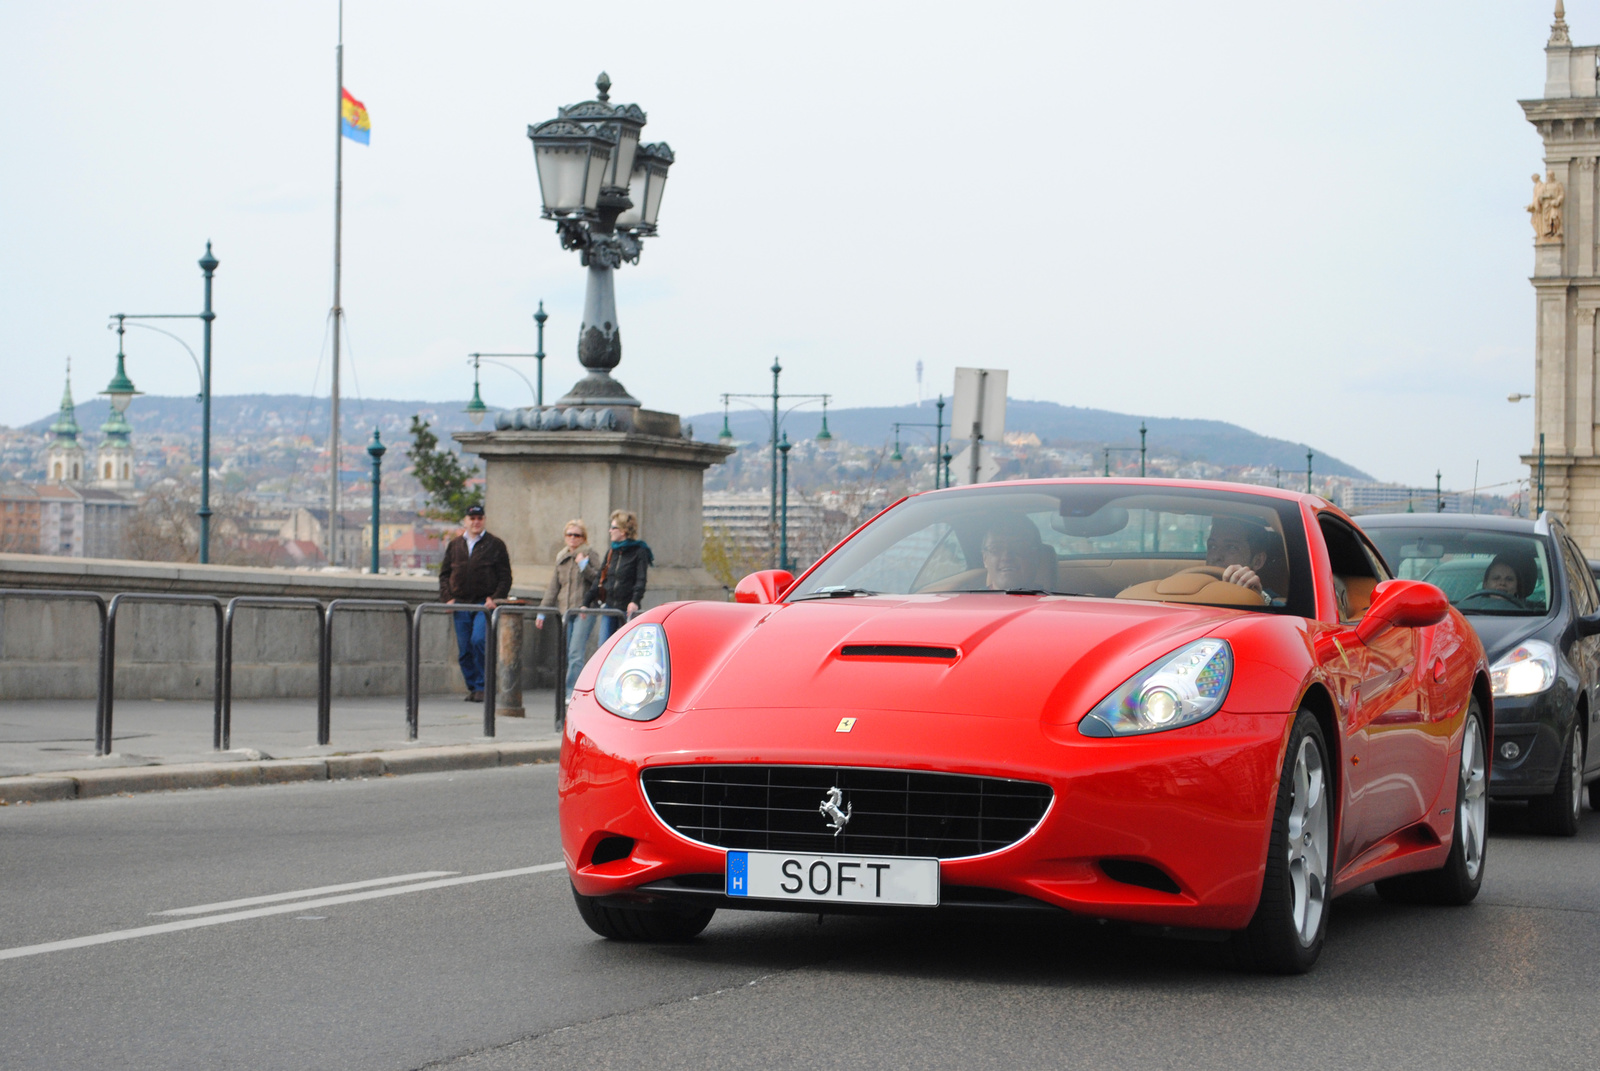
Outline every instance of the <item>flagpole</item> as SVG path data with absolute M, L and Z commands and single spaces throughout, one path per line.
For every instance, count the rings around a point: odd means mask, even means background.
M 331 391 L 331 415 L 329 444 L 330 464 L 330 489 L 327 540 L 327 560 L 330 565 L 337 565 L 337 541 L 339 510 L 340 444 L 340 343 L 342 312 L 341 301 L 342 203 L 343 82 L 342 77 L 342 0 L 339 2 L 339 34 L 336 52 L 336 73 L 337 81 L 335 118 L 336 148 L 335 218 L 332 320 L 333 324 Z

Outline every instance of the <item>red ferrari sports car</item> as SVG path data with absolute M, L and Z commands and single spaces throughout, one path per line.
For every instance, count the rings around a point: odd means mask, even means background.
M 1306 971 L 1320 954 L 1331 898 L 1374 881 L 1388 899 L 1459 904 L 1473 900 L 1482 882 L 1492 701 L 1488 665 L 1476 635 L 1435 586 L 1390 578 L 1381 556 L 1343 513 L 1315 496 L 1213 482 L 1091 479 L 1002 483 L 916 494 L 877 514 L 798 579 L 774 570 L 744 578 L 733 603 L 677 602 L 643 613 L 602 647 L 580 675 L 563 734 L 559 779 L 562 844 L 579 911 L 594 931 L 612 939 L 681 940 L 701 932 L 717 908 L 852 912 L 1035 908 L 1154 925 L 1226 932 L 1243 963 L 1268 971 Z

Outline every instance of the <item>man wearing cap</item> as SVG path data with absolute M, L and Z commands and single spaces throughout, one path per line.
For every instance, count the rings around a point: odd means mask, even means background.
M 463 532 L 447 544 L 439 574 L 440 600 L 447 603 L 481 604 L 490 610 L 510 593 L 512 574 L 507 547 L 503 541 L 485 530 L 485 512 L 480 504 L 468 508 L 463 518 Z M 488 615 L 482 611 L 453 613 L 460 665 L 468 692 L 467 702 L 481 702 L 484 698 L 484 676 Z

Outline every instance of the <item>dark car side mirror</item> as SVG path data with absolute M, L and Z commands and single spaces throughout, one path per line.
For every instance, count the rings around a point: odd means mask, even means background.
M 1600 634 L 1600 612 L 1589 615 L 1576 617 L 1574 621 L 1575 629 L 1580 637 L 1588 637 Z
M 760 604 L 771 604 L 776 602 L 793 583 L 793 574 L 786 570 L 772 569 L 759 571 L 743 577 L 735 587 L 734 598 L 735 603 Z
M 1356 635 L 1364 644 L 1388 628 L 1419 628 L 1437 624 L 1448 615 L 1449 603 L 1443 591 L 1433 585 L 1420 581 L 1395 579 L 1382 582 L 1376 586 L 1368 609 L 1356 627 Z

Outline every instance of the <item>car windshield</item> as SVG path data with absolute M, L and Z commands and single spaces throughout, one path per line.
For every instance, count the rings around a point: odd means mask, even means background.
M 1550 611 L 1550 569 L 1546 540 L 1536 535 L 1460 528 L 1374 526 L 1366 531 L 1399 578 L 1422 580 L 1442 588 L 1451 603 L 1464 613 L 1542 617 Z
M 1296 502 L 1248 493 L 1100 481 L 983 487 L 918 495 L 885 512 L 828 557 L 788 595 L 786 601 L 870 594 L 1036 593 L 1211 604 L 1312 616 L 1313 596 L 1301 516 Z

